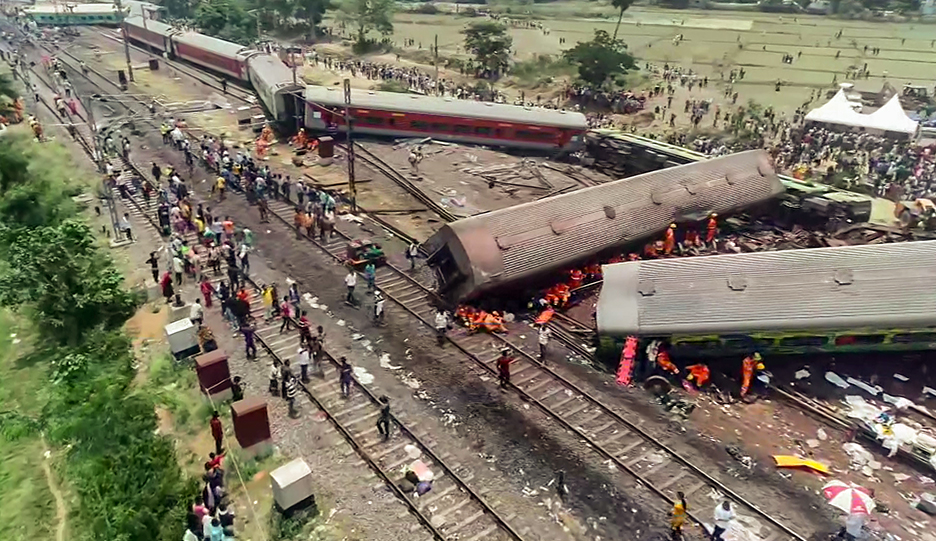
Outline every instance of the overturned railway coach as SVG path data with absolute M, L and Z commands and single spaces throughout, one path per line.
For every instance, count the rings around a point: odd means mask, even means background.
M 698 163 L 665 169 L 554 197 L 475 216 L 447 224 L 424 244 L 430 253 L 428 262 L 436 270 L 441 294 L 454 301 L 468 299 L 492 290 L 531 285 L 536 279 L 660 233 L 673 221 L 699 220 L 711 213 L 727 214 L 772 199 L 783 192 L 784 188 L 764 151 L 749 151 Z
M 640 261 L 605 265 L 597 312 L 598 331 L 605 346 L 619 352 L 625 336 L 632 335 L 669 342 L 673 354 L 684 358 L 748 354 L 753 351 L 787 354 L 842 352 L 923 350 L 936 348 L 936 289 L 932 288 L 936 280 L 936 240 L 876 245 L 851 246 Z

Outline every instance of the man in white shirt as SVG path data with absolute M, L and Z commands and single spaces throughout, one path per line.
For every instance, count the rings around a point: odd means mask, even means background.
M 309 350 L 306 346 L 302 346 L 298 351 L 298 361 L 300 368 L 300 375 L 302 383 L 306 383 L 309 381 L 308 376 L 308 368 L 310 361 L 310 354 Z
M 547 349 L 551 333 L 551 331 L 546 324 L 540 326 L 538 333 L 538 340 L 540 353 L 539 356 L 540 361 L 545 362 L 546 359 Z
M 435 326 L 439 347 L 443 346 L 445 342 L 445 337 L 449 321 L 447 313 L 441 308 L 437 310 L 435 317 Z
M 173 266 L 173 271 L 175 275 L 176 282 L 178 285 L 182 285 L 184 266 L 182 258 L 177 254 L 173 256 L 172 262 Z
M 201 299 L 196 299 L 193 305 L 191 306 L 189 319 L 191 320 L 193 324 L 197 326 L 201 326 L 203 322 L 204 316 L 204 309 L 201 303 Z
M 730 521 L 734 519 L 735 514 L 729 501 L 725 499 L 720 506 L 715 509 L 714 514 L 714 529 L 712 533 L 712 541 L 723 541 L 721 535 L 728 529 Z
M 348 273 L 345 279 L 345 283 L 347 287 L 348 293 L 347 291 L 346 303 L 353 305 L 356 304 L 354 295 L 354 291 L 356 284 L 357 276 L 356 278 L 356 273 L 352 267 Z

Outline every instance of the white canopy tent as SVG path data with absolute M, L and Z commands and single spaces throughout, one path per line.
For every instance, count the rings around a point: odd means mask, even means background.
M 828 102 L 808 113 L 804 119 L 808 122 L 816 122 L 854 126 L 863 126 L 863 117 L 867 116 L 854 111 L 854 104 L 847 99 L 844 89 L 840 89 Z
M 808 122 L 814 122 L 841 125 L 885 132 L 903 133 L 912 136 L 917 132 L 918 122 L 911 119 L 907 116 L 899 102 L 898 95 L 893 96 L 883 107 L 871 114 L 863 114 L 856 112 L 853 108 L 853 103 L 848 100 L 843 89 L 839 90 L 829 102 L 809 112 L 804 119 Z
M 909 118 L 900 104 L 898 96 L 894 95 L 885 105 L 873 113 L 867 115 L 876 129 L 888 131 L 912 134 L 916 133 L 920 123 Z

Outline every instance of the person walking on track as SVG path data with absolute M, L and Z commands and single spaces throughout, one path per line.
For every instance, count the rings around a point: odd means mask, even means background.
M 354 291 L 356 284 L 357 280 L 357 276 L 355 270 L 351 267 L 345 279 L 345 284 L 347 288 L 347 295 L 345 301 L 348 304 L 353 306 L 356 304 L 354 295 Z
M 505 349 L 501 351 L 501 355 L 497 360 L 497 366 L 499 382 L 502 388 L 507 388 L 510 384 L 510 364 L 514 362 L 514 358 L 509 356 L 509 350 Z
M 352 368 L 345 357 L 341 357 L 340 360 L 341 364 L 339 370 L 339 380 L 343 397 L 350 398 L 351 387 L 353 380 L 352 376 L 353 372 Z
M 540 326 L 538 333 L 539 355 L 539 360 L 545 363 L 547 354 L 547 347 L 550 339 L 551 331 L 545 323 Z
M 729 501 L 726 500 L 714 510 L 714 528 L 712 534 L 712 541 L 723 541 L 722 535 L 728 528 L 731 521 L 735 516 L 734 512 Z
M 683 492 L 677 492 L 677 497 L 671 512 L 670 527 L 671 525 L 671 541 L 681 541 L 683 538 L 682 529 L 685 523 L 688 509 Z
M 378 400 L 381 405 L 380 408 L 380 414 L 377 421 L 377 430 L 382 437 L 382 441 L 385 442 L 389 440 L 390 434 L 390 409 L 389 398 L 386 396 L 380 396 Z

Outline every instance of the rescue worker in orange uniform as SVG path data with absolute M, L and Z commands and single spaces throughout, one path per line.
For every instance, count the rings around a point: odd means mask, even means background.
M 654 243 L 648 243 L 644 248 L 644 256 L 647 258 L 657 258 L 658 254 Z
M 633 252 L 628 254 L 627 259 L 629 261 L 638 261 L 641 259 L 640 258 L 639 254 Z
M 686 367 L 689 373 L 686 379 L 700 389 L 706 384 L 710 378 L 710 371 L 706 364 L 697 364 Z
M 740 395 L 742 398 L 746 396 L 749 390 L 754 374 L 755 370 L 763 370 L 764 366 L 761 362 L 761 355 L 756 352 L 751 355 L 743 359 L 742 366 L 742 382 Z
M 671 255 L 674 249 L 676 244 L 675 236 L 676 224 L 672 222 L 665 232 L 663 251 L 665 255 Z
M 711 213 L 707 225 L 706 243 L 708 244 L 713 243 L 718 232 L 717 215 L 716 213 Z
M 571 271 L 568 286 L 571 289 L 576 289 L 582 286 L 585 276 L 583 272 L 579 269 L 575 269 Z
M 657 363 L 661 369 L 665 372 L 671 373 L 675 375 L 679 373 L 678 367 L 671 361 L 669 356 L 666 351 L 660 351 L 657 356 Z

